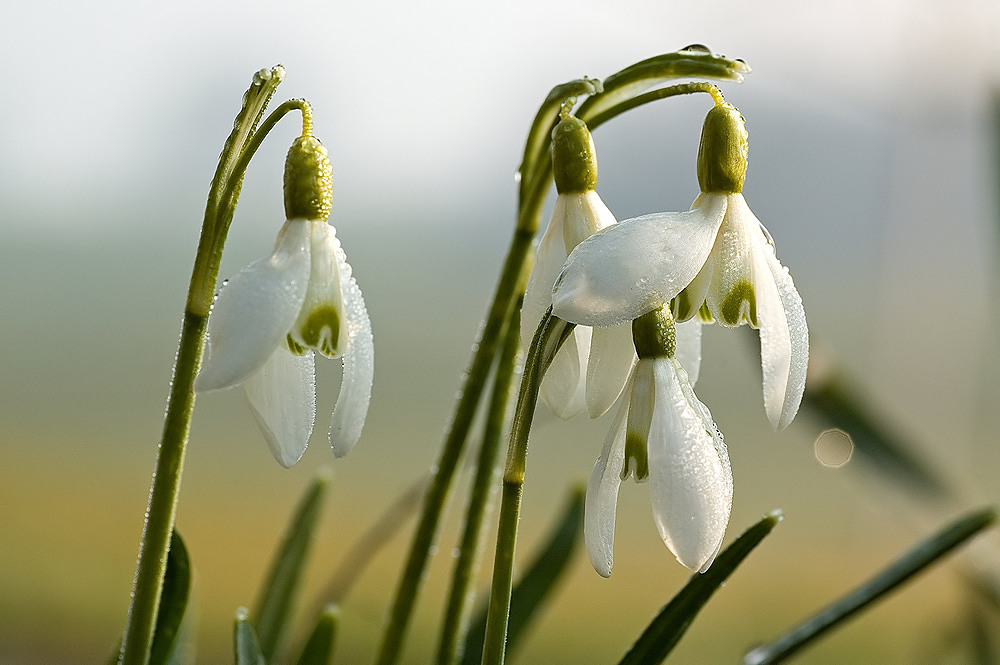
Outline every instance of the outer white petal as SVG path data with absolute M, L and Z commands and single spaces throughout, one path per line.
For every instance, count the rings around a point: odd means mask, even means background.
M 562 200 L 563 228 L 563 236 L 566 253 L 570 253 L 578 244 L 600 230 L 616 223 L 616 218 L 594 189 L 583 193 L 560 194 L 554 207 L 553 217 L 559 209 Z
M 589 558 L 596 571 L 603 577 L 609 577 L 613 566 L 613 553 L 614 535 L 617 501 L 625 452 L 625 427 L 629 404 L 627 397 L 622 400 L 622 404 L 606 439 L 602 453 L 595 465 L 587 489 L 585 512 L 584 534 Z
M 266 362 L 288 333 L 300 310 L 306 293 L 310 269 L 309 252 L 309 222 L 293 221 L 285 224 L 280 233 L 272 256 L 255 262 L 243 269 L 220 293 L 210 316 L 208 332 L 210 345 L 195 385 L 200 392 L 230 387 L 245 380 Z
M 309 352 L 301 356 L 293 355 L 283 346 L 279 346 L 261 368 L 243 383 L 243 388 L 255 419 L 262 432 L 275 459 L 284 467 L 291 467 L 300 459 L 306 448 L 312 432 L 316 412 L 314 366 L 313 354 Z
M 659 213 L 627 220 L 604 229 L 581 243 L 573 250 L 556 282 L 553 293 L 553 310 L 555 315 L 574 323 L 595 326 L 608 326 L 634 319 L 675 297 L 698 273 L 710 252 L 726 209 L 726 197 L 722 195 L 703 195 L 700 206 L 688 212 Z
M 585 392 L 587 357 L 590 351 L 591 339 L 591 328 L 578 325 L 560 348 L 544 376 L 540 388 L 541 397 L 552 412 L 560 418 L 568 419 L 584 411 L 586 407 Z
M 342 357 L 343 365 L 343 376 L 340 392 L 333 412 L 330 430 L 330 439 L 335 457 L 341 457 L 351 450 L 360 438 L 369 406 L 374 372 L 374 351 L 370 320 L 362 294 L 353 277 L 351 267 L 347 264 L 345 253 L 337 240 L 335 250 L 342 287 L 344 308 L 348 330 L 347 348 Z
M 731 471 L 726 447 L 706 408 L 695 396 L 674 358 L 654 359 L 655 405 L 650 431 L 648 450 L 654 518 L 662 539 L 681 564 L 691 569 L 703 572 L 710 566 L 720 547 L 730 515 L 733 488 Z
M 773 246 L 767 241 L 762 232 L 758 232 L 755 249 L 762 276 L 755 288 L 757 294 L 765 412 L 776 431 L 785 428 L 797 413 L 804 391 L 808 361 L 808 331 L 802 302 L 788 271 L 776 258 Z
M 586 394 L 588 413 L 591 418 L 597 418 L 610 409 L 621 393 L 630 375 L 636 356 L 632 339 L 631 321 L 614 326 L 603 328 L 593 328 L 589 360 L 587 367 Z
M 559 214 L 560 197 L 557 197 L 552 217 L 539 244 L 531 273 L 529 277 L 521 310 L 521 339 L 523 349 L 527 352 L 539 322 L 551 303 L 552 286 L 561 269 L 566 257 L 564 245 L 562 223 L 563 215 Z
M 700 372 L 701 352 L 702 324 L 698 317 L 675 324 L 676 336 L 676 348 L 675 357 L 687 374 L 687 380 L 692 387 L 696 385 Z

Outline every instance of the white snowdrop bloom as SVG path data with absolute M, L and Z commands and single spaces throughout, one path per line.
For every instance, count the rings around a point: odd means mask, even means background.
M 808 360 L 808 333 L 802 301 L 786 268 L 777 260 L 772 239 L 748 207 L 741 192 L 745 175 L 748 141 L 743 119 L 735 108 L 723 102 L 710 111 L 704 125 L 698 159 L 698 176 L 702 191 L 690 211 L 658 213 L 626 220 L 595 234 L 575 247 L 554 285 L 553 315 L 581 325 L 610 326 L 628 321 L 671 301 L 679 322 L 696 316 L 732 327 L 746 323 L 759 330 L 765 411 L 776 430 L 786 427 L 795 416 L 803 394 Z
M 614 216 L 595 191 L 597 175 L 596 153 L 590 132 L 581 120 L 565 114 L 552 132 L 553 171 L 557 194 L 551 218 L 539 244 L 535 261 L 527 285 L 521 313 L 521 333 L 523 348 L 529 347 L 537 325 L 551 304 L 552 287 L 569 253 L 582 241 L 594 233 L 616 223 Z M 620 395 L 635 357 L 631 342 L 629 323 L 605 328 L 577 326 L 556 355 L 541 384 L 540 396 L 552 412 L 563 418 L 569 418 L 587 410 L 592 418 L 606 412 Z
M 335 456 L 345 455 L 359 440 L 370 400 L 374 366 L 371 327 L 364 300 L 333 227 L 327 222 L 332 200 L 332 178 L 327 152 L 314 137 L 301 137 L 294 143 L 287 158 L 285 176 L 285 206 L 288 219 L 279 232 L 272 255 L 249 264 L 221 290 L 209 319 L 207 353 L 195 385 L 200 392 L 242 385 L 253 414 L 276 460 L 288 468 L 301 458 L 312 432 L 315 416 L 314 352 L 342 360 L 344 369 L 341 388 L 332 417 L 330 438 Z
M 674 327 L 669 309 L 665 307 L 638 318 L 632 325 L 638 357 L 602 453 L 595 465 L 587 489 L 584 532 L 588 553 L 595 570 L 604 577 L 611 576 L 617 499 L 621 482 L 631 476 L 639 482 L 650 480 L 654 520 L 663 541 L 683 566 L 705 573 L 718 554 L 729 519 L 733 494 L 733 480 L 725 443 L 706 406 L 695 396 L 686 372 L 677 358 Z

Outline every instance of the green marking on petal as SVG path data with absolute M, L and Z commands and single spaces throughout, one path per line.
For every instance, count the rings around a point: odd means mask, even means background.
M 630 470 L 634 470 L 635 477 L 637 481 L 645 480 L 649 475 L 647 448 L 647 442 L 645 437 L 633 432 L 627 432 L 625 446 L 625 459 L 621 474 L 621 479 L 626 480 L 630 474 Z
M 306 354 L 307 348 L 297 343 L 290 334 L 286 336 L 286 343 L 288 348 L 291 353 L 298 356 L 302 356 Z
M 333 358 L 339 356 L 342 350 L 335 347 L 339 338 L 341 319 L 339 311 L 331 305 L 321 305 L 310 312 L 298 330 L 300 338 L 305 345 L 321 353 L 325 356 Z
M 689 292 L 686 287 L 675 297 L 671 304 L 671 308 L 676 321 L 685 321 L 691 318 L 695 313 L 695 309 Z
M 730 326 L 738 326 L 744 321 L 743 312 L 743 303 L 746 302 L 748 306 L 747 318 L 753 327 L 757 328 L 757 319 L 755 295 L 753 285 L 748 281 L 744 280 L 736 283 L 721 304 L 719 314 L 721 321 Z
M 703 323 L 709 323 L 709 324 L 714 322 L 714 318 L 708 306 L 707 302 L 703 302 L 701 306 L 698 311 L 698 315 L 700 319 Z

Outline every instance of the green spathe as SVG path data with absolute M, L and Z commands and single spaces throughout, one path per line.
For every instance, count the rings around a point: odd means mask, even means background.
M 597 164 L 595 148 L 591 134 L 584 122 L 573 116 L 565 115 L 552 131 L 552 154 L 553 174 L 557 190 L 559 194 L 580 193 L 596 190 Z
M 697 173 L 701 191 L 707 193 L 741 193 L 747 169 L 748 143 L 748 136 L 743 118 L 737 109 L 730 104 L 724 102 L 715 106 L 707 115 L 703 127 L 697 162 Z
M 676 332 L 673 317 L 668 304 L 641 316 L 632 322 L 632 328 L 633 342 L 639 359 L 651 359 L 659 357 L 674 357 L 676 350 Z
M 284 204 L 287 219 L 306 219 L 316 221 L 327 221 L 332 207 L 332 169 L 327 151 L 320 141 L 311 135 L 298 137 L 289 149 L 286 159 L 284 178 Z

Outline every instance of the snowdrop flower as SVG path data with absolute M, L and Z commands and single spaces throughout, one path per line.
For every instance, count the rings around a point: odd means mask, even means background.
M 285 206 L 287 218 L 277 237 L 273 254 L 248 265 L 220 292 L 209 319 L 209 340 L 204 363 L 195 384 L 200 392 L 242 385 L 254 416 L 277 462 L 288 468 L 300 459 L 311 435 L 315 417 L 314 352 L 344 361 L 342 386 L 333 413 L 330 436 L 335 456 L 345 455 L 359 439 L 368 408 L 373 376 L 373 349 L 370 323 L 364 301 L 333 228 L 327 221 L 332 203 L 332 175 L 327 151 L 317 139 L 306 135 L 296 140 L 288 154 L 285 171 Z
M 617 499 L 621 482 L 631 476 L 638 482 L 650 480 L 654 520 L 664 542 L 682 565 L 704 573 L 718 555 L 730 514 L 733 491 L 732 476 L 726 446 L 706 406 L 697 399 L 677 355 L 674 323 L 668 306 L 645 314 L 631 324 L 638 358 L 600 458 L 596 462 L 587 489 L 584 532 L 588 553 L 595 570 L 604 577 L 610 576 L 613 562 L 613 546 Z
M 552 131 L 552 162 L 557 195 L 551 218 L 539 244 L 536 259 L 527 284 L 521 315 L 521 333 L 523 348 L 529 347 L 537 325 L 551 304 L 552 287 L 570 251 L 583 240 L 598 231 L 616 223 L 616 219 L 595 191 L 597 176 L 596 153 L 591 135 L 584 122 L 566 113 Z M 629 323 L 611 327 L 592 329 L 586 326 L 577 326 L 555 357 L 542 382 L 540 389 L 541 397 L 553 413 L 563 418 L 569 418 L 587 409 L 591 417 L 598 417 L 608 410 L 621 393 L 635 357 L 631 342 Z
M 793 420 L 803 395 L 808 359 L 808 333 L 801 299 L 786 268 L 777 260 L 773 241 L 745 203 L 742 191 L 747 164 L 748 137 L 741 114 L 724 101 L 714 107 L 705 120 L 698 157 L 698 178 L 702 190 L 689 212 L 652 214 L 628 220 L 595 234 L 572 252 L 553 289 L 553 313 L 564 320 L 591 326 L 607 326 L 630 320 L 672 301 L 677 320 L 687 320 L 700 313 L 702 318 L 732 327 L 747 323 L 760 331 L 764 406 L 772 426 L 781 430 Z

